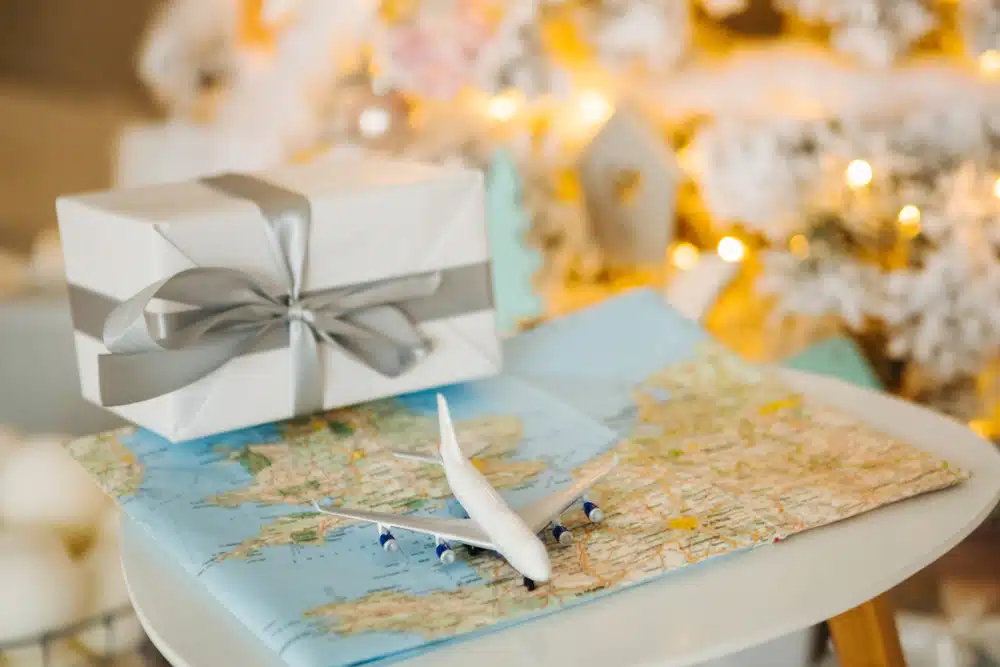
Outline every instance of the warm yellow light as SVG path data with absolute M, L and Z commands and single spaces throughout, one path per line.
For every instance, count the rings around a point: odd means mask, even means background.
M 694 245 L 688 242 L 680 242 L 672 248 L 670 256 L 670 261 L 672 265 L 681 270 L 686 271 L 691 269 L 698 263 L 700 253 Z
M 916 236 L 920 231 L 921 213 L 918 207 L 911 205 L 906 205 L 899 211 L 898 220 L 906 235 L 911 238 Z
M 511 120 L 517 113 L 519 109 L 519 102 L 513 94 L 507 93 L 496 96 L 491 99 L 488 105 L 488 113 L 494 119 L 501 122 L 505 122 Z
M 979 67 L 983 75 L 992 76 L 1000 73 L 1000 51 L 994 50 L 988 50 L 979 55 L 978 61 Z
M 994 184 L 993 191 L 994 196 L 995 196 L 1000 199 L 1000 178 L 998 178 L 995 182 Z
M 919 224 L 921 217 L 920 209 L 913 205 L 906 205 L 899 211 L 898 220 L 901 224 L 906 225 Z
M 595 91 L 587 91 L 580 96 L 579 101 L 579 110 L 582 118 L 586 123 L 594 125 L 602 123 L 611 115 L 612 109 L 610 101 L 603 95 Z
M 848 185 L 855 188 L 863 187 L 869 184 L 873 177 L 873 171 L 871 166 L 868 162 L 859 159 L 851 162 L 846 171 L 846 177 Z
M 359 114 L 358 121 L 358 125 L 359 131 L 363 137 L 370 138 L 377 138 L 383 136 L 389 131 L 392 121 L 391 113 L 386 109 L 377 106 L 365 109 Z
M 745 248 L 743 243 L 737 238 L 730 236 L 726 236 L 720 240 L 717 247 L 717 251 L 720 258 L 727 262 L 739 262 L 745 257 Z
M 789 241 L 789 250 L 795 255 L 802 259 L 808 258 L 810 251 L 808 239 L 802 234 L 796 234 Z

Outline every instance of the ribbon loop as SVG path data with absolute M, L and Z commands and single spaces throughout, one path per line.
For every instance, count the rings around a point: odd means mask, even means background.
M 325 382 L 318 343 L 338 348 L 360 363 L 387 377 L 398 377 L 431 349 L 410 317 L 398 305 L 433 295 L 442 284 L 439 272 L 379 281 L 367 285 L 302 295 L 312 211 L 305 197 L 246 175 L 226 174 L 202 181 L 221 192 L 253 201 L 263 214 L 265 234 L 277 268 L 277 294 L 238 269 L 196 266 L 150 285 L 116 307 L 104 321 L 103 337 L 108 353 L 99 358 L 101 401 L 111 407 L 147 400 L 176 391 L 222 368 L 229 360 L 251 352 L 263 338 L 280 328 L 287 328 L 295 414 L 302 415 L 323 410 Z M 155 299 L 185 307 L 179 312 L 151 313 L 148 308 Z

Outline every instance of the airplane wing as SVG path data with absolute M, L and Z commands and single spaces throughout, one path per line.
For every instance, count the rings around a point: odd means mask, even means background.
M 315 509 L 322 513 L 342 518 L 381 525 L 387 528 L 397 528 L 442 538 L 447 541 L 493 550 L 495 546 L 475 522 L 469 519 L 404 515 L 343 508 L 323 508 L 314 502 Z
M 614 469 L 618 462 L 618 458 L 616 454 L 612 461 L 596 470 L 588 476 L 577 481 L 569 487 L 518 509 L 517 512 L 533 532 L 538 532 L 544 528 L 578 500 L 592 487 Z

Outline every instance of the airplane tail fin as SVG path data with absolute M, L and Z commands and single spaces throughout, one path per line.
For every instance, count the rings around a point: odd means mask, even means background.
M 437 394 L 440 437 L 440 455 L 443 460 L 460 460 L 464 457 L 457 440 L 447 403 L 443 395 Z

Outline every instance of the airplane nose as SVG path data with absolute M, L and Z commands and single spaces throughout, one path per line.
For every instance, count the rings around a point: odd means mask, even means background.
M 547 582 L 551 577 L 551 566 L 546 558 L 546 562 L 536 564 L 537 569 L 533 568 L 534 572 L 529 572 L 527 576 L 535 582 Z
M 527 569 L 531 570 L 524 573 L 529 578 L 537 582 L 547 582 L 551 577 L 552 570 L 551 563 L 547 550 L 543 544 L 539 543 L 538 547 L 533 555 L 532 561 Z
M 525 577 L 539 583 L 548 581 L 551 577 L 552 568 L 548 553 L 543 543 L 532 535 L 536 543 L 529 548 L 522 544 L 521 550 L 503 554 L 510 564 Z

